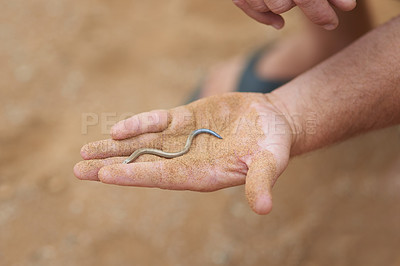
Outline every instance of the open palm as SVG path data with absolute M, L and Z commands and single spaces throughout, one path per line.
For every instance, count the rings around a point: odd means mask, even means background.
M 199 100 L 190 104 L 169 110 L 160 110 L 139 114 L 118 123 L 112 128 L 111 139 L 90 143 L 84 146 L 81 151 L 84 161 L 79 162 L 74 169 L 75 175 L 80 179 L 100 181 L 104 183 L 130 186 L 153 187 L 177 190 L 212 191 L 238 185 L 246 184 L 246 195 L 250 205 L 255 212 L 261 214 L 269 213 L 272 207 L 271 189 L 277 178 L 287 166 L 292 142 L 292 130 L 289 123 L 278 109 L 272 104 L 267 95 L 252 93 L 230 93 Z M 142 155 L 131 164 L 122 164 L 126 157 L 139 148 L 154 148 L 170 152 L 178 151 L 182 149 L 189 134 L 198 128 L 208 128 L 221 135 L 223 140 L 207 134 L 196 136 L 188 153 L 170 160 L 152 155 Z

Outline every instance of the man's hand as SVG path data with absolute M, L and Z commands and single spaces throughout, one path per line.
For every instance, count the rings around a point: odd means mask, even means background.
M 312 22 L 323 27 L 328 30 L 333 30 L 338 26 L 339 22 L 338 18 L 333 6 L 338 8 L 343 11 L 349 11 L 355 8 L 356 4 L 356 0 L 281 0 L 234 0 L 232 1 L 249 16 L 259 22 L 267 25 L 271 25 L 277 29 L 284 27 L 284 19 L 279 14 L 286 12 L 296 6 L 298 6 L 302 11 L 310 20 Z
M 80 179 L 101 181 L 105 183 L 130 186 L 149 187 L 177 190 L 210 191 L 245 184 L 246 195 L 252 209 L 259 214 L 268 214 L 272 208 L 271 189 L 278 177 L 287 166 L 292 144 L 292 128 L 288 121 L 271 102 L 267 95 L 248 93 L 231 93 L 199 100 L 188 105 L 168 110 L 160 110 L 140 114 L 118 123 L 111 130 L 112 139 L 87 144 L 81 149 L 81 154 L 84 159 L 75 166 L 74 173 Z M 142 155 L 135 162 L 122 165 L 122 161 L 136 149 L 149 147 L 171 152 L 182 150 L 189 132 L 200 128 L 208 128 L 215 131 L 222 136 L 222 140 L 206 134 L 196 136 L 188 153 L 173 159 L 166 159 L 150 155 Z
M 198 191 L 211 191 L 246 183 L 246 194 L 250 205 L 256 213 L 267 214 L 272 208 L 271 189 L 276 180 L 286 167 L 290 156 L 308 152 L 371 130 L 382 128 L 400 123 L 400 45 L 400 16 L 361 38 L 329 59 L 276 90 L 266 95 L 253 93 L 231 93 L 202 99 L 185 106 L 178 107 L 171 110 L 161 110 L 140 114 L 118 123 L 112 129 L 112 139 L 88 144 L 82 148 L 81 154 L 85 161 L 79 162 L 74 169 L 75 174 L 79 179 L 96 180 L 111 184 L 193 190 Z M 172 159 L 166 159 L 144 154 L 131 164 L 121 164 L 126 157 L 139 148 L 150 147 L 170 151 L 177 151 L 181 150 L 190 131 L 200 128 L 208 128 L 220 134 L 224 139 L 220 139 L 204 134 L 197 136 L 189 152 L 183 156 Z M 317 115 L 314 120 L 315 130 L 311 135 L 307 133 L 307 113 L 313 113 Z

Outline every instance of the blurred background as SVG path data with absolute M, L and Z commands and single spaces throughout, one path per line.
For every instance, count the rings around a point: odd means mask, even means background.
M 72 175 L 72 167 L 80 159 L 79 148 L 87 142 L 107 138 L 108 127 L 126 114 L 181 105 L 210 66 L 240 54 L 244 54 L 298 29 L 300 17 L 296 9 L 286 14 L 287 26 L 281 32 L 260 25 L 246 17 L 228 0 L 111 1 L 103 0 L 11 0 L 0 0 L 0 265 L 308 265 L 400 265 L 400 128 L 396 127 L 374 132 L 295 159 L 274 188 L 274 212 L 264 217 L 255 215 L 248 207 L 242 186 L 207 194 L 109 186 L 100 183 L 79 181 Z M 377 25 L 400 12 L 399 1 L 370 1 Z M 94 122 L 86 129 L 83 124 L 84 114 L 91 114 Z

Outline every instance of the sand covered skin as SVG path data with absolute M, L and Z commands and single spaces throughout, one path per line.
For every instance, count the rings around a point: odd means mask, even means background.
M 111 133 L 114 140 L 110 139 L 87 144 L 82 149 L 81 153 L 85 161 L 79 162 L 75 168 L 75 175 L 81 179 L 97 180 L 111 184 L 151 187 L 180 190 L 212 191 L 228 187 L 246 184 L 246 195 L 252 209 L 259 214 L 269 213 L 272 207 L 271 189 L 278 176 L 286 166 L 290 151 L 291 129 L 282 116 L 270 102 L 265 95 L 248 93 L 231 93 L 223 95 L 207 98 L 168 111 L 160 110 L 140 114 L 129 119 L 118 123 L 114 126 Z M 122 160 L 139 148 L 154 148 L 173 153 L 182 149 L 190 132 L 200 128 L 207 128 L 213 130 L 222 136 L 222 140 L 206 134 L 196 136 L 188 153 L 173 159 L 166 159 L 151 155 L 140 156 L 135 162 L 127 165 L 121 164 Z

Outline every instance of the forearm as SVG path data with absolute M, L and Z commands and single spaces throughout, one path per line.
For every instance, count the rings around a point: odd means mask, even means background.
M 310 151 L 373 129 L 377 129 L 400 123 L 400 16 L 395 19 L 374 30 L 331 58 L 272 93 L 268 96 L 277 107 L 285 113 L 293 126 L 293 143 L 291 155 L 296 155 Z M 310 121 L 315 123 L 315 130 L 311 133 L 307 131 L 307 127 L 313 126 Z

